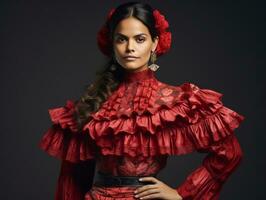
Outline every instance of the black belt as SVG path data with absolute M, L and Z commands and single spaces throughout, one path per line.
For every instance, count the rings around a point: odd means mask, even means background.
M 106 186 L 104 187 L 119 186 L 139 185 L 143 185 L 152 184 L 151 182 L 146 182 L 148 181 L 143 182 L 139 181 L 140 176 L 114 176 L 107 174 L 101 173 L 103 172 L 98 171 L 94 179 L 94 183 L 92 183 L 96 186 Z M 156 177 L 156 174 L 151 174 L 153 175 L 147 175 L 150 176 Z

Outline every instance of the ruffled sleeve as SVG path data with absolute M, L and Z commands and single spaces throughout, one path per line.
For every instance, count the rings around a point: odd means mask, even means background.
M 60 173 L 58 177 L 55 195 L 55 200 L 83 200 L 85 194 L 90 188 L 92 186 L 96 161 L 95 160 L 95 154 L 96 150 L 94 141 L 90 137 L 88 133 L 84 132 L 80 132 L 77 130 L 77 126 L 73 118 L 74 108 L 74 101 L 68 100 L 65 106 L 51 109 L 49 109 L 49 112 L 52 123 L 51 127 L 45 132 L 39 143 L 39 147 L 51 156 L 55 157 L 61 160 L 61 164 Z
M 182 85 L 182 87 L 184 92 L 183 97 L 187 103 L 188 111 L 187 110 L 188 117 L 188 121 L 189 125 L 185 127 L 186 131 L 189 135 L 189 139 L 193 144 L 195 150 L 204 149 L 217 142 L 222 140 L 231 135 L 234 134 L 234 129 L 238 128 L 240 124 L 244 119 L 244 116 L 225 106 L 221 99 L 223 94 L 211 89 L 200 88 L 196 85 L 192 83 L 186 83 Z
M 186 100 L 187 98 L 192 115 L 191 122 L 193 124 L 187 127 L 196 150 L 201 153 L 209 153 L 203 160 L 202 165 L 189 174 L 185 181 L 177 188 L 178 193 L 183 197 L 183 200 L 213 200 L 218 198 L 223 185 L 228 178 L 239 165 L 243 157 L 243 153 L 239 143 L 236 137 L 233 133 L 234 129 L 238 127 L 240 123 L 244 120 L 244 116 L 241 115 L 223 105 L 221 99 L 222 94 L 210 89 L 201 89 L 193 83 L 183 85 L 184 89 L 187 93 Z
M 84 131 L 80 132 L 77 131 L 77 125 L 73 119 L 74 107 L 74 101 L 68 100 L 65 106 L 49 109 L 49 113 L 52 123 L 51 127 L 48 128 L 41 139 L 39 143 L 39 147 L 51 156 L 53 156 L 59 159 L 68 161 L 74 163 L 76 163 L 90 159 L 94 159 L 96 150 L 95 144 L 89 134 Z

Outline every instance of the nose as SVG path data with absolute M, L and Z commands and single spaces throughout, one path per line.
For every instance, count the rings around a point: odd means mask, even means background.
M 128 40 L 127 49 L 127 51 L 131 51 L 129 52 L 134 51 L 134 45 L 132 40 Z

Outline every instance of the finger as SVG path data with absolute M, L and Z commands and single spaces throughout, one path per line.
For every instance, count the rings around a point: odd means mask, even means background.
M 153 193 L 155 194 L 150 194 L 142 197 L 139 199 L 156 199 L 154 198 L 158 199 L 156 198 L 161 198 L 161 194 L 159 193 Z
M 159 180 L 153 177 L 142 177 L 144 178 L 140 178 L 139 181 L 144 182 L 149 181 L 150 182 L 157 183 Z
M 142 186 L 138 188 L 133 192 L 136 194 L 137 194 L 144 191 L 151 189 L 159 188 L 155 185 L 144 185 L 146 186 Z
M 161 191 L 157 188 L 153 189 L 150 189 L 137 194 L 138 195 L 135 195 L 136 198 L 140 198 L 151 194 L 159 193 Z

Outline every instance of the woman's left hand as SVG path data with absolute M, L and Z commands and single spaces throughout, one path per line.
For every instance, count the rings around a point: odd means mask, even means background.
M 138 188 L 134 191 L 135 195 L 135 198 L 144 199 L 156 199 L 175 200 L 182 200 L 182 197 L 178 194 L 177 190 L 174 189 L 170 187 L 161 181 L 153 177 L 144 177 L 139 181 L 143 182 L 148 181 L 148 182 L 152 182 L 154 184 L 150 184 L 142 186 Z

